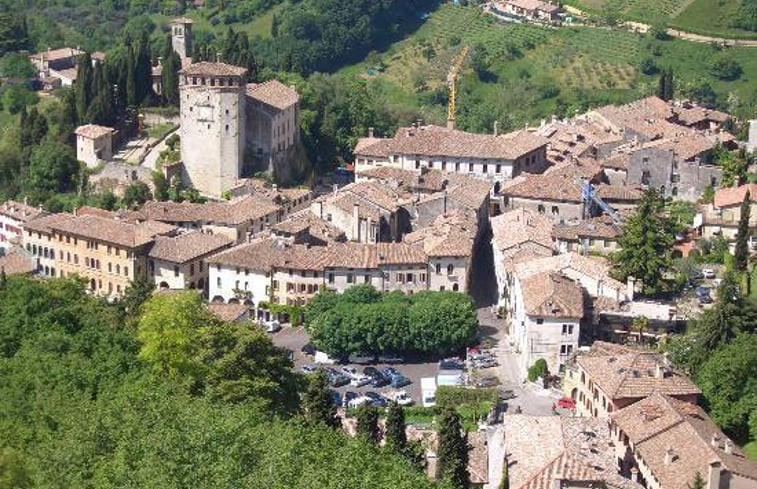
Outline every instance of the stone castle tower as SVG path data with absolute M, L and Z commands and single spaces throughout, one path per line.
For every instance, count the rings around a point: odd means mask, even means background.
M 245 122 L 245 88 L 244 77 L 247 69 L 222 63 L 198 62 L 179 71 L 180 86 L 181 154 L 184 169 L 183 180 L 204 194 L 219 197 L 223 191 L 232 187 L 240 176 L 242 167 L 246 133 Z
M 182 62 L 186 59 L 192 57 L 194 47 L 193 44 L 193 35 L 192 26 L 193 22 L 190 18 L 181 17 L 172 20 L 170 24 L 173 50 L 177 53 L 182 60 Z

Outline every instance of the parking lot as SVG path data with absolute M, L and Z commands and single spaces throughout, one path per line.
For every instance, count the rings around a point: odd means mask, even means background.
M 415 405 L 421 405 L 421 378 L 437 376 L 439 370 L 438 361 L 411 362 L 396 364 L 390 364 L 376 363 L 369 366 L 379 369 L 390 366 L 394 368 L 411 381 L 411 383 L 398 389 L 405 391 L 412 399 Z M 295 367 L 298 371 L 304 365 L 315 365 L 313 357 L 302 353 L 301 349 L 308 341 L 308 336 L 302 327 L 294 328 L 286 327 L 271 336 L 276 345 L 293 351 Z M 398 390 L 388 386 L 376 388 L 369 385 L 354 388 L 351 384 L 334 389 L 343 396 L 345 392 L 350 391 L 360 394 L 372 391 L 382 395 Z M 353 367 L 362 373 L 364 368 L 369 365 L 342 364 L 324 365 L 339 371 L 344 367 Z M 497 375 L 497 368 L 479 370 L 476 375 L 485 376 Z

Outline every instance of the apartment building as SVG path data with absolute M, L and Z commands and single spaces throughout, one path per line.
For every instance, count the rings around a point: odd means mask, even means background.
M 195 230 L 201 230 L 207 233 L 222 234 L 239 243 L 245 242 L 251 237 L 264 232 L 272 225 L 281 221 L 284 217 L 285 213 L 281 206 L 266 198 L 256 195 L 247 195 L 227 201 L 221 201 L 202 203 L 148 201 L 135 215 L 143 219 L 153 220 L 173 225 L 188 231 Z
M 207 291 L 208 270 L 205 260 L 212 255 L 232 245 L 233 241 L 225 235 L 214 235 L 197 231 L 193 231 L 175 236 L 157 236 L 149 252 L 149 274 L 154 280 L 156 288 L 163 290 L 175 290 L 196 289 L 203 293 Z
M 26 200 L 22 203 L 11 200 L 8 200 L 0 204 L 0 248 L 7 248 L 21 244 L 24 227 L 27 222 L 31 220 L 46 214 L 41 207 L 28 206 Z
M 507 134 L 476 134 L 438 126 L 417 124 L 410 127 L 399 128 L 393 138 L 376 138 L 371 129 L 367 138 L 360 139 L 354 149 L 356 175 L 380 165 L 419 172 L 424 168 L 437 169 L 446 172 L 462 174 L 483 179 L 493 184 L 497 193 L 500 184 L 515 177 L 522 172 L 539 173 L 545 170 L 548 164 L 546 158 L 547 139 L 528 131 L 518 131 Z
M 757 489 L 757 463 L 752 461 L 718 428 L 701 407 L 659 392 L 655 392 L 647 397 L 610 415 L 611 430 L 617 462 L 623 473 L 642 484 L 648 489 L 686 489 L 691 487 L 695 474 L 700 473 L 707 489 Z
M 717 189 L 712 203 L 700 206 L 699 212 L 694 221 L 694 227 L 699 229 L 700 236 L 711 239 L 717 236 L 721 236 L 730 242 L 734 244 L 741 215 L 741 206 L 748 192 L 749 195 L 750 216 L 749 223 L 750 231 L 754 231 L 757 226 L 757 184 L 747 184 L 736 187 Z
M 552 234 L 556 249 L 561 253 L 575 252 L 585 255 L 591 253 L 607 254 L 619 249 L 617 240 L 621 232 L 620 226 L 614 222 L 610 216 L 603 215 L 571 224 L 558 224 L 553 227 Z
M 566 371 L 563 383 L 563 392 L 576 401 L 576 410 L 579 415 L 605 417 L 637 402 L 657 392 L 695 405 L 701 392 L 689 378 L 676 371 L 662 355 L 650 351 L 601 342 L 595 342 L 588 353 L 577 355 L 574 362 Z
M 25 231 L 24 246 L 38 261 L 38 269 L 43 276 L 56 277 L 78 276 L 87 280 L 89 290 L 97 294 L 112 297 L 121 295 L 133 280 L 148 277 L 148 252 L 157 236 L 168 236 L 177 232 L 174 226 L 154 221 L 137 221 L 129 222 L 101 215 L 75 213 L 71 214 L 55 214 L 30 221 Z

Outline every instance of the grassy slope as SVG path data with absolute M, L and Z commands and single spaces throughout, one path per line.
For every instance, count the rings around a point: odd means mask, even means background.
M 572 5 L 591 13 L 598 13 L 607 8 L 614 8 L 621 12 L 625 18 L 652 24 L 664 20 L 672 27 L 682 30 L 706 35 L 739 38 L 748 38 L 757 39 L 757 33 L 735 28 L 728 27 L 728 16 L 736 12 L 742 0 L 566 0 L 565 3 Z
M 551 115 L 556 109 L 557 97 L 545 98 L 541 87 L 551 85 L 560 88 L 560 98 L 569 105 L 576 104 L 579 96 L 594 103 L 624 101 L 653 93 L 658 77 L 642 75 L 637 67 L 643 58 L 653 57 L 658 65 L 672 67 L 682 85 L 698 79 L 707 81 L 720 94 L 732 92 L 746 100 L 755 95 L 753 80 L 757 79 L 757 55 L 745 47 L 729 50 L 744 68 L 744 75 L 733 83 L 713 79 L 708 73 L 709 61 L 716 52 L 708 45 L 675 40 L 661 42 L 659 56 L 653 56 L 646 38 L 634 33 L 591 28 L 567 28 L 555 30 L 526 25 L 499 26 L 477 9 L 444 5 L 431 15 L 427 22 L 413 35 L 363 62 L 341 70 L 342 76 L 367 78 L 375 94 L 385 100 L 385 106 L 401 115 L 415 112 L 430 122 L 442 123 L 446 116 L 444 101 L 433 103 L 430 97 L 435 90 L 443 92 L 449 64 L 464 44 L 486 46 L 493 62 L 494 82 L 484 83 L 469 69 L 462 74 L 459 86 L 459 123 L 470 128 L 488 127 L 493 119 L 481 122 L 483 116 L 470 113 L 474 110 L 493 112 L 500 119 L 509 118 L 510 127 L 520 127 Z M 508 42 L 520 48 L 523 56 L 509 61 L 503 55 Z M 365 73 L 381 59 L 387 69 L 373 77 Z
M 245 32 L 252 37 L 258 36 L 262 38 L 270 38 L 272 21 L 275 14 L 284 8 L 286 4 L 278 4 L 268 10 L 248 23 L 237 23 L 229 24 L 219 23 L 213 26 L 205 16 L 208 12 L 205 10 L 191 10 L 187 11 L 186 16 L 192 19 L 195 23 L 193 26 L 195 32 L 202 31 L 209 32 L 217 36 L 224 36 L 230 26 L 237 32 Z M 172 17 L 159 14 L 155 14 L 150 17 L 155 23 L 159 31 L 160 26 L 167 26 Z

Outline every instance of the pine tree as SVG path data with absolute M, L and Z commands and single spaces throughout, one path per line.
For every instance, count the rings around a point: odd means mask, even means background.
M 407 448 L 406 426 L 404 409 L 394 401 L 389 407 L 386 422 L 386 439 L 387 445 L 394 451 L 398 453 L 404 453 Z
M 367 403 L 360 406 L 357 411 L 357 432 L 358 436 L 362 436 L 373 443 L 378 444 L 380 440 L 380 432 L 378 424 L 379 414 L 377 408 L 371 404 Z
M 306 391 L 303 397 L 303 406 L 306 419 L 312 424 L 322 423 L 330 427 L 338 427 L 340 423 L 339 418 L 336 417 L 336 409 L 332 403 L 332 397 L 325 372 L 320 370 L 311 377 Z
M 692 483 L 686 486 L 690 489 L 705 489 L 706 485 L 699 471 L 697 471 L 693 480 Z
M 622 232 L 618 239 L 618 243 L 621 249 L 611 256 L 614 265 L 613 274 L 617 280 L 625 281 L 630 275 L 641 281 L 643 293 L 647 295 L 652 295 L 662 292 L 665 287 L 664 273 L 670 268 L 672 261 L 671 252 L 674 241 L 673 227 L 670 218 L 666 215 L 664 200 L 656 189 L 649 188 L 644 194 L 634 215 L 627 219 Z
M 452 407 L 447 407 L 442 411 L 439 423 L 437 461 L 437 479 L 445 479 L 454 489 L 464 489 L 469 486 L 468 459 L 468 453 L 467 434 L 463 430 L 459 414 Z
M 741 213 L 736 238 L 736 242 L 734 256 L 734 270 L 741 272 L 746 272 L 748 268 L 749 250 L 749 225 L 751 206 L 751 199 L 750 192 L 747 191 L 742 202 L 740 212 Z
M 75 86 L 77 114 L 82 118 L 86 115 L 93 98 L 93 74 L 91 57 L 87 52 L 79 57 L 77 68 L 77 77 Z

